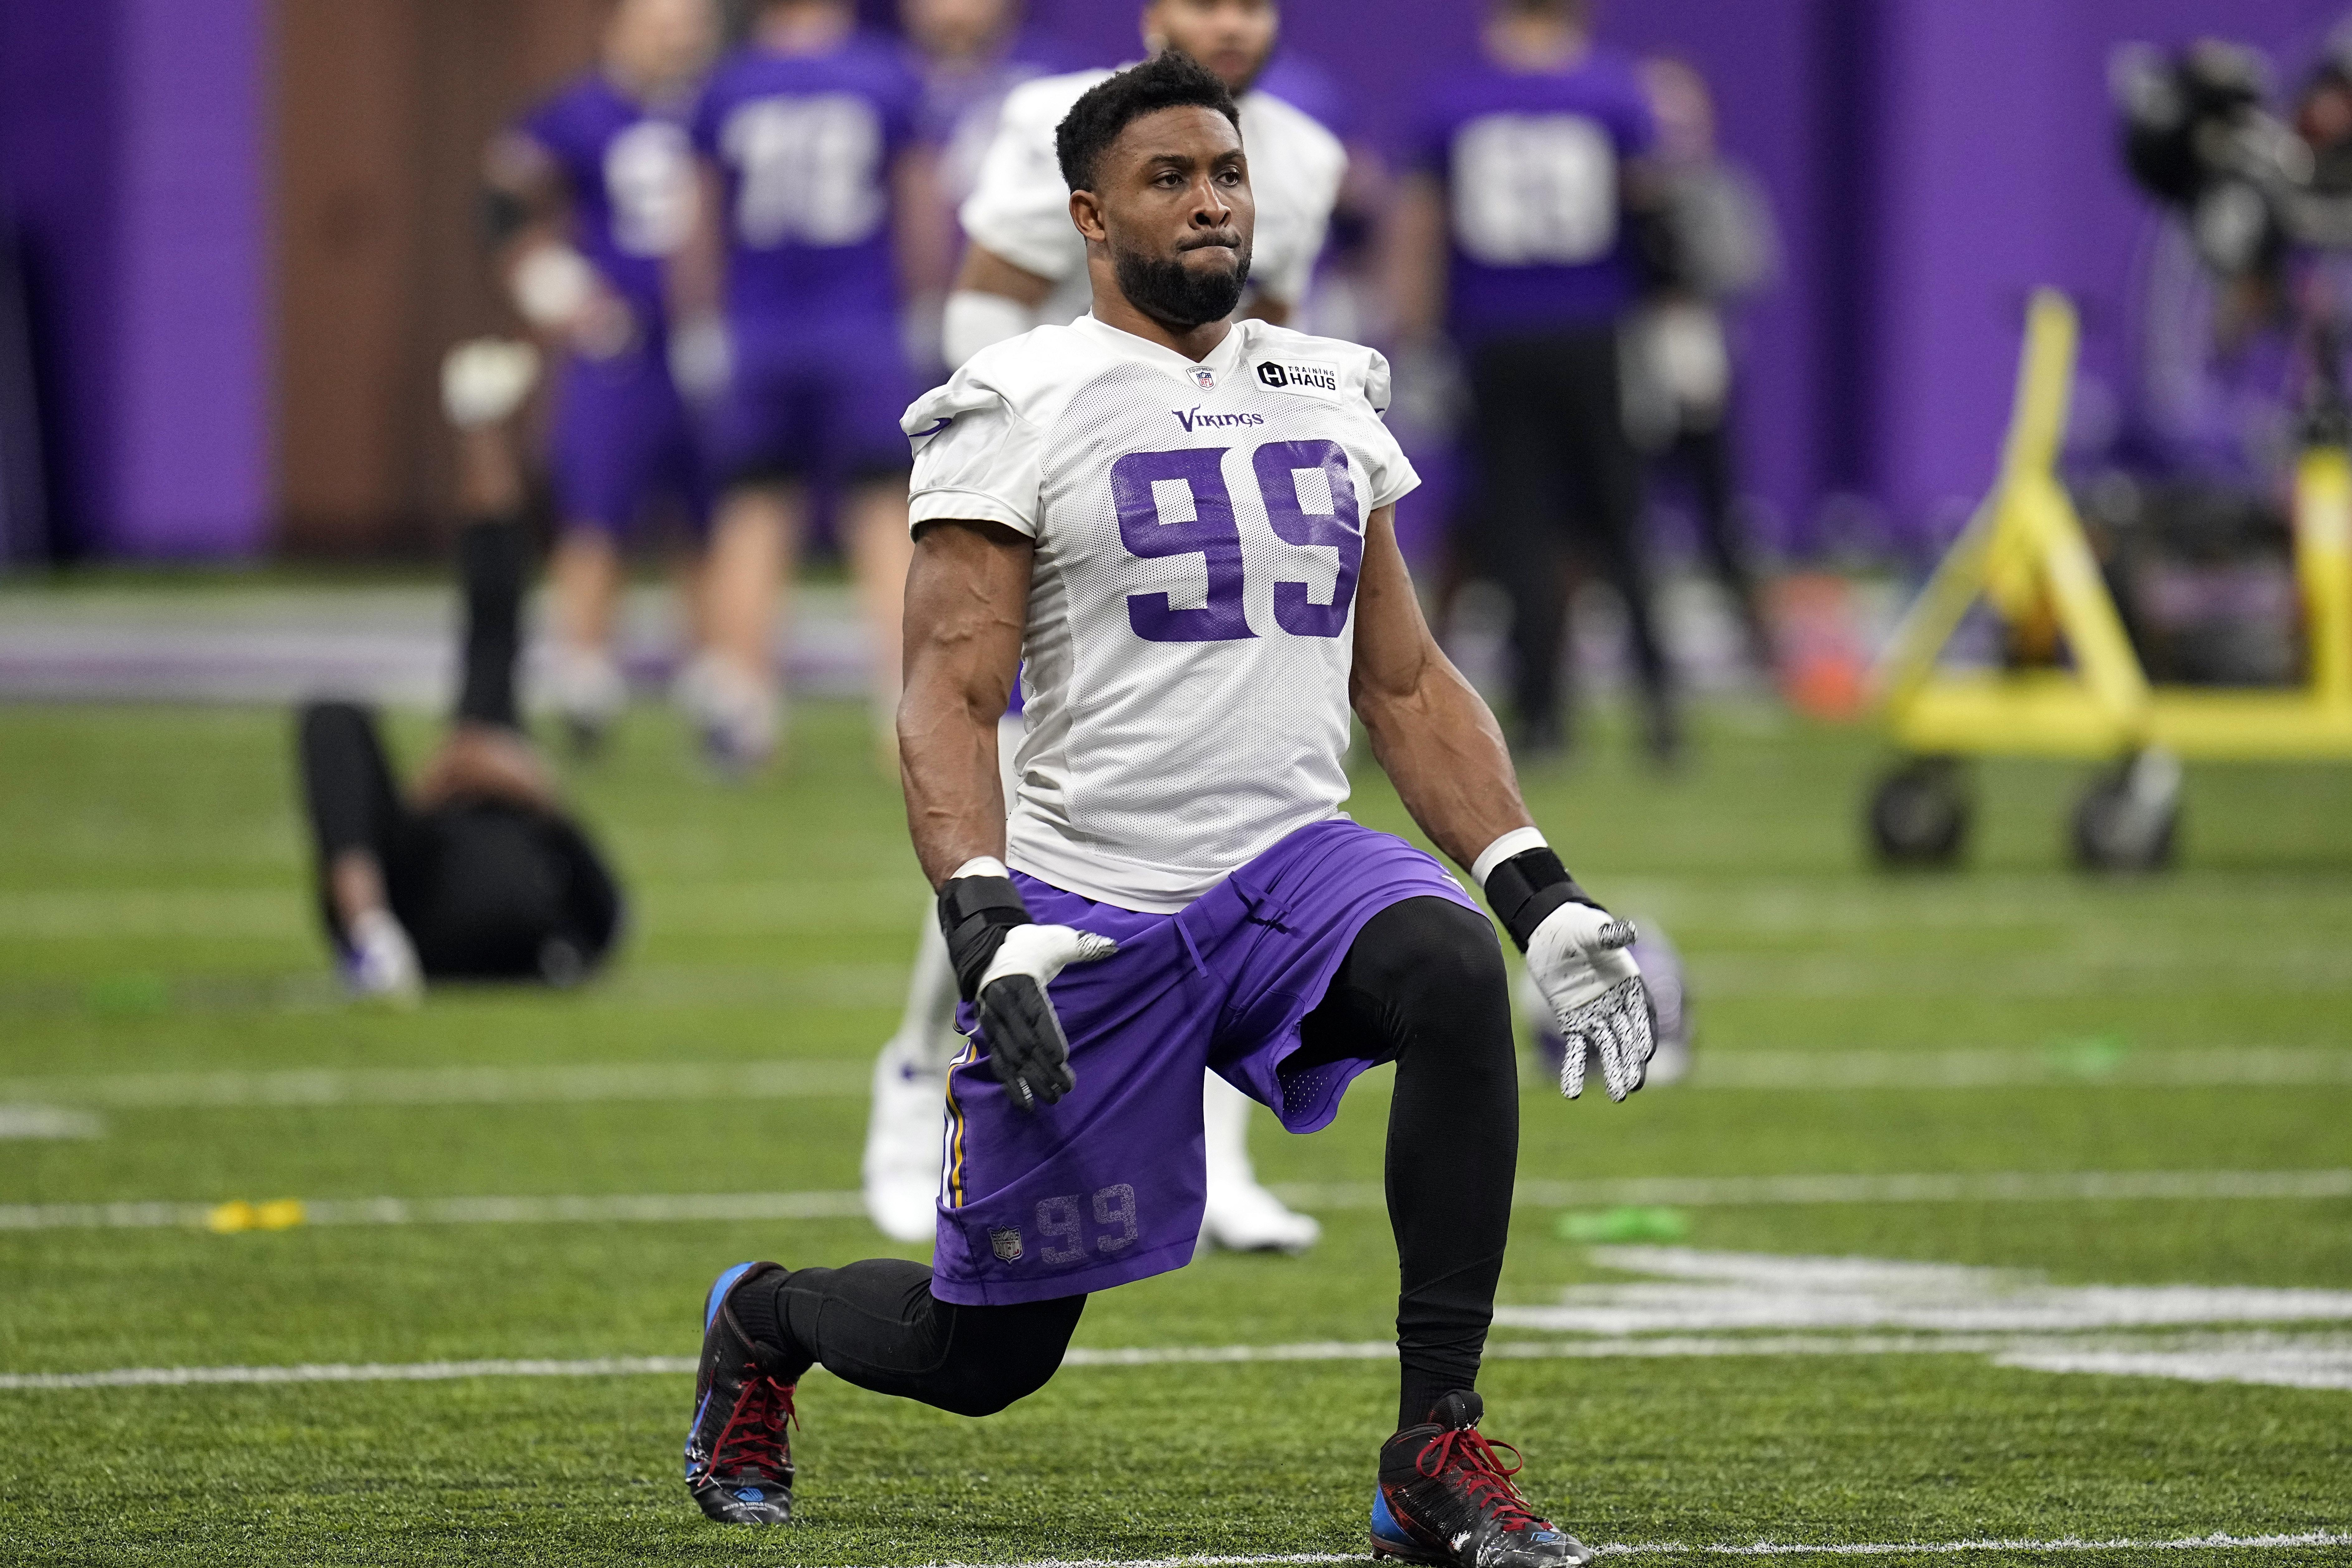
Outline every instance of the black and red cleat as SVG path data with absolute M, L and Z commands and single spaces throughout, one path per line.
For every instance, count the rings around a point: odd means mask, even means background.
M 1510 1479 L 1520 1468 L 1517 1449 L 1491 1443 L 1475 1429 L 1484 1412 L 1479 1394 L 1466 1390 L 1448 1394 L 1431 1413 L 1430 1423 L 1399 1431 L 1383 1447 L 1370 1522 L 1370 1543 L 1374 1558 L 1452 1568 L 1559 1568 L 1589 1563 L 1593 1553 L 1578 1541 L 1535 1514 Z M 1497 1446 L 1511 1452 L 1514 1462 L 1506 1468 L 1495 1452 Z
M 694 1416 L 684 1448 L 685 1480 L 703 1513 L 719 1522 L 772 1525 L 789 1523 L 793 1513 L 794 1472 L 787 1427 L 795 1422 L 793 1385 L 778 1380 L 785 1352 L 746 1335 L 729 1305 L 730 1298 L 744 1282 L 782 1270 L 772 1261 L 735 1265 L 717 1277 L 706 1298 L 705 1326 Z

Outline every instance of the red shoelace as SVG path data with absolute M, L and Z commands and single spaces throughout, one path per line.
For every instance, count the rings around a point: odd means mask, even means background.
M 1509 1443 L 1492 1443 L 1473 1427 L 1446 1429 L 1426 1442 L 1416 1458 L 1416 1471 L 1435 1479 L 1451 1466 L 1460 1471 L 1459 1484 L 1476 1503 L 1492 1510 L 1504 1529 L 1517 1529 L 1542 1524 L 1509 1479 L 1521 1469 L 1524 1457 Z M 1514 1461 L 1507 1468 L 1495 1454 L 1496 1447 L 1510 1451 Z
M 796 1385 L 782 1384 L 768 1377 L 755 1375 L 745 1384 L 715 1445 L 701 1479 L 707 1479 L 724 1471 L 749 1469 L 782 1486 L 784 1476 L 773 1455 L 788 1424 L 797 1426 L 793 1399 Z

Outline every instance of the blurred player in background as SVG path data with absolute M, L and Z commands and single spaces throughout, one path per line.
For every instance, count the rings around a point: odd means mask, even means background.
M 1654 119 L 1632 59 L 1593 43 L 1590 0 L 1494 0 L 1484 35 L 1485 64 L 1439 87 L 1429 101 L 1395 220 L 1394 303 L 1405 344 L 1447 328 L 1466 361 L 1472 422 L 1466 447 L 1473 479 L 1465 543 L 1472 569 L 1501 584 L 1512 599 L 1517 747 L 1530 754 L 1559 751 L 1568 740 L 1560 673 L 1568 630 L 1562 543 L 1571 544 L 1614 585 L 1626 605 L 1650 753 L 1670 760 L 1679 740 L 1669 668 L 1653 621 L 1650 585 L 1641 552 L 1642 473 L 1623 420 L 1618 331 L 1640 293 L 1634 232 L 1649 176 L 1642 163 L 1654 143 Z
M 950 364 L 1037 325 L 1041 312 L 1056 324 L 1084 313 L 1087 307 L 1087 247 L 1070 220 L 1070 193 L 1056 162 L 1055 131 L 1082 95 L 1113 73 L 1090 69 L 1027 82 L 1010 93 L 976 188 L 961 211 L 970 246 L 947 309 L 946 346 Z M 1211 69 L 1238 98 L 1256 206 L 1256 241 L 1244 313 L 1280 323 L 1305 297 L 1348 162 L 1338 138 L 1294 106 L 1253 88 L 1276 45 L 1279 16 L 1271 0 L 1154 0 L 1140 12 L 1145 43 L 1150 52 L 1180 51 Z M 940 1127 L 946 1069 L 963 1042 L 951 1023 L 957 995 L 946 950 L 936 930 L 926 926 L 901 1026 L 877 1058 L 864 1179 L 869 1215 L 893 1238 L 917 1240 L 932 1231 L 942 1158 Z M 1234 1250 L 1301 1251 L 1320 1237 L 1317 1221 L 1291 1211 L 1257 1182 L 1247 1153 L 1248 1100 L 1212 1073 L 1205 1079 L 1208 1160 L 1207 1239 Z M 998 754 L 1008 766 L 1023 732 L 1017 714 L 1005 720 Z
M 1084 251 L 1068 220 L 1066 198 L 1052 158 L 1054 128 L 1082 92 L 1110 73 L 1085 70 L 1029 83 L 1010 94 L 977 185 L 961 213 L 970 243 L 948 305 L 946 344 L 950 365 L 1045 321 L 1057 323 L 1086 312 Z M 1152 0 L 1140 11 L 1144 42 L 1152 54 L 1171 49 L 1189 55 L 1220 76 L 1240 96 L 1260 206 L 1260 230 L 1245 314 L 1281 323 L 1304 299 L 1348 163 L 1338 139 L 1302 110 L 1254 87 L 1275 49 L 1280 13 L 1272 0 Z
M 353 994 L 397 1003 L 415 1002 L 427 978 L 512 979 L 567 984 L 582 979 L 605 958 L 622 929 L 621 893 L 599 853 L 563 809 L 550 773 L 520 726 L 516 692 L 521 605 L 530 552 L 523 511 L 524 488 L 509 422 L 536 379 L 536 353 L 529 345 L 488 341 L 462 346 L 445 367 L 445 407 L 458 428 L 462 525 L 458 551 L 466 613 L 459 692 L 451 731 L 404 795 L 396 783 L 373 713 L 351 702 L 312 702 L 298 715 L 298 758 L 314 846 L 320 908 Z
M 1739 496 L 1730 411 L 1735 366 L 1725 315 L 1728 304 L 1767 284 L 1777 266 L 1778 238 L 1759 185 L 1717 151 L 1713 96 L 1703 75 L 1684 60 L 1665 57 L 1644 59 L 1640 73 L 1657 122 L 1657 287 L 1643 302 L 1626 334 L 1627 407 L 1634 438 L 1661 470 L 1687 483 L 1703 550 L 1738 616 L 1754 668 L 1769 682 L 1776 667 L 1773 638 L 1761 602 Z
M 1021 25 L 1023 7 L 1014 0 L 901 0 L 900 16 L 911 65 L 924 87 L 918 132 L 935 155 L 935 220 L 944 254 L 955 254 L 961 247 L 955 210 L 971 194 L 1006 96 L 1020 83 L 1075 66 L 1068 50 Z M 948 369 L 941 340 L 944 297 L 935 292 L 909 303 L 908 342 L 914 367 L 929 385 L 943 380 Z
M 561 357 L 551 458 L 562 531 L 551 562 L 556 640 L 551 696 L 576 744 L 587 750 L 599 741 L 625 701 L 625 681 L 613 653 L 614 618 L 623 579 L 621 536 L 667 506 L 700 534 L 709 522 L 701 458 L 669 369 L 664 267 L 691 232 L 697 192 L 684 116 L 717 47 L 719 20 L 713 0 L 617 0 L 605 25 L 601 64 L 494 142 L 488 161 L 487 212 L 502 276 L 521 314 Z M 684 596 L 690 630 L 699 623 L 690 580 Z
M 687 674 L 687 695 L 714 760 L 738 770 L 758 764 L 777 744 L 780 699 L 773 652 L 780 605 L 810 521 L 813 485 L 841 484 L 840 542 L 856 575 L 869 650 L 877 742 L 885 747 L 898 686 L 900 606 L 907 559 L 906 446 L 896 422 L 913 389 L 901 339 L 901 301 L 935 287 L 944 264 L 931 221 L 929 161 L 916 137 L 921 89 L 892 41 L 860 34 L 849 0 L 765 0 L 746 46 L 715 69 L 694 112 L 691 136 L 703 162 L 699 225 L 674 268 L 675 360 L 683 390 L 708 404 L 713 462 L 724 486 L 709 554 L 704 600 L 710 651 Z

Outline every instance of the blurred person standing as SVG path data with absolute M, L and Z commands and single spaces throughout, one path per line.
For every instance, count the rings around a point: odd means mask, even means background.
M 1042 322 L 1065 322 L 1087 311 L 1084 244 L 1068 217 L 1068 195 L 1054 160 L 1054 131 L 1078 97 L 1112 72 L 1090 69 L 1027 82 L 1009 94 L 976 185 L 960 213 L 970 243 L 947 304 L 944 348 L 951 368 L 992 343 L 1017 336 Z M 1256 85 L 1275 49 L 1281 15 L 1274 0 L 1150 0 L 1139 11 L 1144 44 L 1151 55 L 1171 49 L 1188 55 L 1220 77 L 1238 97 L 1258 205 L 1258 223 L 1245 315 L 1284 324 L 1305 298 L 1349 162 L 1342 143 L 1311 116 Z
M 1051 38 L 1023 26 L 1023 8 L 1017 0 L 901 0 L 900 17 L 911 65 L 924 88 L 917 133 L 936 158 L 934 223 L 950 255 L 961 248 L 956 210 L 971 193 L 1007 95 L 1024 81 L 1071 69 L 1077 63 L 1071 52 Z M 908 341 L 916 369 L 930 385 L 943 380 L 947 370 L 940 343 L 943 295 L 935 292 L 910 303 Z
M 719 19 L 713 0 L 615 0 L 605 24 L 600 65 L 494 140 L 487 160 L 486 218 L 501 275 L 521 315 L 561 358 L 550 456 L 562 531 L 551 561 L 557 654 L 551 672 L 554 703 L 578 747 L 593 749 L 625 702 L 625 683 L 613 653 L 613 622 L 623 579 L 622 538 L 666 507 L 681 515 L 698 538 L 709 525 L 709 500 L 697 444 L 669 369 L 664 268 L 693 226 L 696 185 L 684 117 L 718 45 Z M 691 578 L 682 582 L 690 628 L 697 623 Z
M 1774 640 L 1761 602 L 1738 487 L 1738 473 L 1729 408 L 1736 373 L 1725 314 L 1727 305 L 1766 285 L 1778 267 L 1778 236 L 1761 189 L 1745 170 L 1721 155 L 1717 146 L 1715 103 L 1706 79 L 1687 61 L 1662 56 L 1643 60 L 1640 73 L 1659 130 L 1656 153 L 1659 244 L 1654 271 L 1657 285 L 1631 322 L 1626 340 L 1627 406 L 1633 439 L 1664 474 L 1681 479 L 1689 488 L 1703 550 L 1738 616 L 1753 667 L 1769 680 L 1776 668 Z
M 773 652 L 782 603 L 809 521 L 811 487 L 825 480 L 842 485 L 841 543 L 854 572 L 867 638 L 877 743 L 887 754 L 898 687 L 900 608 L 908 559 L 907 445 L 897 420 L 915 392 L 901 339 L 901 302 L 934 286 L 945 265 L 931 225 L 930 163 L 916 135 L 922 91 L 893 41 L 861 33 L 849 0 L 764 0 L 746 45 L 715 69 L 692 116 L 692 142 L 701 159 L 700 223 L 673 268 L 674 363 L 686 395 L 708 403 L 712 460 L 722 488 L 703 595 L 710 646 L 682 679 L 712 759 L 734 771 L 756 766 L 776 748 L 781 697 Z
M 1512 598 L 1516 710 L 1512 740 L 1524 755 L 1559 751 L 1569 739 L 1560 673 L 1569 625 L 1562 544 L 1571 544 L 1616 587 L 1625 605 L 1643 700 L 1644 740 L 1653 758 L 1670 762 L 1680 743 L 1671 673 L 1654 626 L 1640 539 L 1643 482 L 1623 413 L 1619 333 L 1641 290 L 1634 228 L 1649 206 L 1647 158 L 1655 138 L 1654 119 L 1632 59 L 1592 41 L 1591 0 L 1494 0 L 1483 36 L 1484 65 L 1438 86 L 1426 108 L 1395 218 L 1391 288 L 1403 349 L 1427 342 L 1443 324 L 1465 359 L 1473 423 L 1466 447 L 1473 494 L 1463 531 L 1471 569 L 1499 583 Z
M 948 307 L 946 342 L 950 365 L 1048 321 L 1055 324 L 1087 314 L 1091 303 L 1086 243 L 1071 218 L 1071 195 L 1056 153 L 1055 131 L 1081 96 L 1114 73 L 1090 69 L 1029 81 L 1012 90 L 961 220 L 971 242 Z M 1248 279 L 1255 289 L 1240 312 L 1281 323 L 1306 294 L 1349 160 L 1339 140 L 1303 111 L 1255 86 L 1276 47 L 1280 14 L 1271 0 L 1153 0 L 1140 8 L 1144 41 L 1150 55 L 1177 50 L 1206 67 L 1236 94 L 1255 202 L 1255 240 Z M 964 1042 L 952 1027 L 958 984 L 937 922 L 924 922 L 901 1025 L 877 1055 L 863 1179 L 867 1210 L 878 1227 L 896 1239 L 915 1240 L 933 1233 L 942 1163 L 941 1127 L 948 1068 Z M 1291 1210 L 1257 1181 L 1247 1150 L 1248 1099 L 1213 1071 L 1203 1081 L 1207 1190 L 1203 1236 L 1232 1250 L 1301 1252 L 1320 1238 L 1318 1221 Z M 1002 720 L 997 755 L 1009 771 L 1025 731 L 1017 710 Z M 1018 793 L 1008 771 L 1003 794 L 1008 802 Z

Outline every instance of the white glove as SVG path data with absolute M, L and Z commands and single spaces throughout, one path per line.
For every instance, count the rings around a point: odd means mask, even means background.
M 1527 949 L 1528 972 L 1553 1011 L 1565 1047 L 1561 1079 L 1562 1094 L 1573 1100 L 1582 1092 L 1588 1046 L 1599 1058 L 1610 1099 L 1621 1101 L 1643 1085 L 1645 1068 L 1654 1049 L 1650 1004 L 1639 967 L 1627 951 L 1637 935 L 1633 926 L 1586 903 L 1569 902 L 1553 910 L 1534 931 Z
M 1065 926 L 1030 923 L 1008 929 L 982 977 L 978 989 L 983 993 L 997 981 L 1013 975 L 1026 975 L 1044 990 L 1069 963 L 1099 962 L 1115 954 L 1118 945 L 1110 938 Z
M 355 997 L 403 1007 L 415 1006 L 422 998 L 424 987 L 421 966 L 409 936 L 388 910 L 375 909 L 364 911 L 352 921 L 345 934 L 349 949 L 345 963 L 346 985 Z
M 510 416 L 529 395 L 540 375 L 541 361 L 537 349 L 528 342 L 495 338 L 478 338 L 455 345 L 443 359 L 441 384 L 445 416 L 458 429 L 471 429 L 496 424 Z

